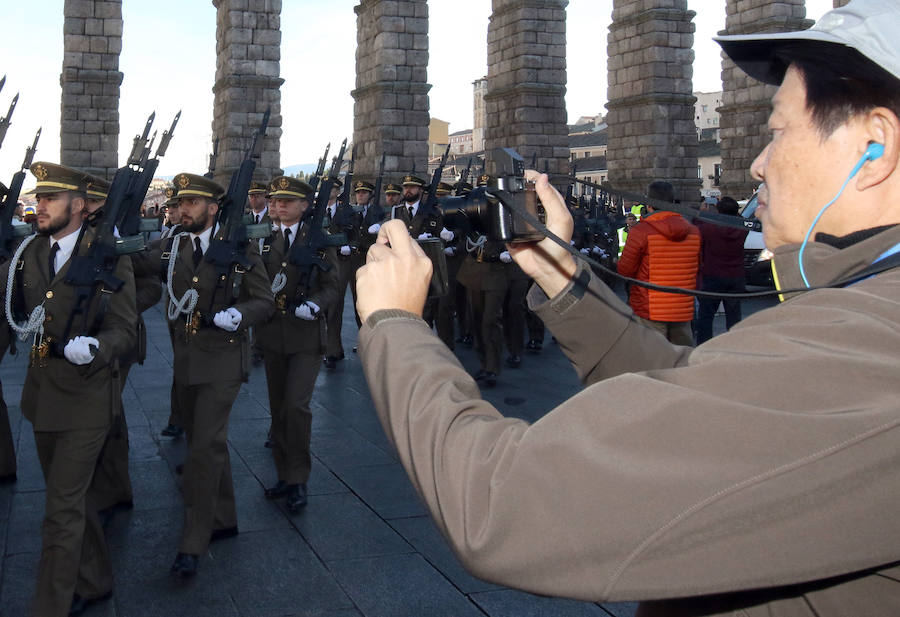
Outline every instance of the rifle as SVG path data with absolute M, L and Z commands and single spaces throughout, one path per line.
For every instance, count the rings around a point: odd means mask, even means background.
M 374 186 L 374 193 L 370 201 L 370 207 L 380 207 L 380 197 L 382 188 L 385 160 L 385 154 L 383 153 L 381 158 L 378 175 L 377 179 Z
M 243 216 L 249 189 L 256 164 L 254 159 L 260 155 L 270 116 L 270 109 L 267 109 L 244 159 L 238 169 L 232 174 L 228 188 L 221 202 L 217 218 L 218 231 L 212 239 L 204 257 L 206 261 L 214 265 L 217 272 L 217 286 L 210 298 L 210 307 L 218 289 L 225 286 L 233 265 L 236 276 L 232 277 L 232 298 L 239 296 L 243 273 L 250 270 L 253 264 L 247 255 L 247 247 L 251 238 L 268 236 L 271 230 L 268 224 L 248 225 Z M 261 231 L 259 227 L 269 227 L 269 229 Z
M 317 275 L 317 269 L 323 271 L 329 271 L 332 266 L 325 258 L 319 255 L 325 247 L 330 245 L 323 225 L 330 194 L 334 184 L 334 180 L 339 172 L 346 144 L 346 139 L 342 145 L 338 156 L 333 159 L 331 169 L 322 181 L 320 189 L 315 198 L 312 208 L 308 210 L 303 219 L 303 225 L 307 230 L 305 242 L 295 241 L 290 248 L 289 262 L 297 267 L 300 276 L 294 301 L 294 308 L 305 301 L 308 290 L 314 285 Z
M 63 338 L 57 345 L 64 345 L 69 339 L 75 319 L 80 315 L 85 319 L 85 329 L 89 336 L 95 336 L 102 325 L 110 295 L 120 290 L 125 283 L 114 274 L 120 255 L 138 251 L 144 249 L 144 238 L 140 234 L 119 237 L 118 225 L 137 228 L 136 219 L 159 160 L 167 148 L 180 113 L 176 115 L 170 130 L 165 132 L 155 157 L 150 160 L 149 153 L 153 143 L 148 136 L 155 117 L 155 112 L 148 118 L 142 134 L 135 137 L 132 150 L 125 166 L 118 169 L 112 181 L 96 232 L 85 255 L 72 255 L 65 282 L 75 287 L 76 303 L 68 318 Z M 105 293 L 100 294 L 101 304 L 90 326 L 86 322 L 91 303 L 98 288 Z
M 164 130 L 154 157 L 150 159 L 150 154 L 155 138 L 155 133 L 146 147 L 136 141 L 127 164 L 137 166 L 137 171 L 131 177 L 131 183 L 128 190 L 128 196 L 132 200 L 114 214 L 104 206 L 104 216 L 115 216 L 114 223 L 123 239 L 118 245 L 117 250 L 120 255 L 132 252 L 133 248 L 126 246 L 128 240 L 134 238 L 136 242 L 139 234 L 144 231 L 157 231 L 159 223 L 155 218 L 147 220 L 149 225 L 145 229 L 144 222 L 140 215 L 140 205 L 143 201 L 156 172 L 161 157 L 165 155 L 177 124 L 180 118 L 181 110 L 174 117 L 169 129 Z
M 203 176 L 209 179 L 213 179 L 217 161 L 219 145 L 219 138 L 216 138 L 213 143 L 213 148 L 212 152 L 209 157 L 209 164 L 207 173 Z
M 467 183 L 471 168 L 472 164 L 472 159 L 470 156 L 467 163 L 467 166 L 460 176 L 459 183 L 457 184 L 461 185 Z
M 10 125 L 10 121 L 20 95 L 18 93 L 13 97 L 8 110 L 6 116 L 0 118 L 0 146 L 2 146 L 3 141 Z M 1 81 L 0 79 L 0 91 L 6 79 L 5 75 Z
M 313 190 L 314 195 L 315 194 L 321 177 L 324 171 L 327 160 L 328 153 L 330 149 L 330 141 L 326 146 L 323 156 L 319 159 L 317 168 L 309 183 Z
M 7 261 L 14 252 L 13 248 L 14 240 L 31 234 L 31 225 L 14 225 L 12 221 L 21 191 L 26 172 L 30 168 L 42 130 L 39 127 L 32 144 L 26 151 L 25 158 L 19 171 L 14 174 L 0 208 L 0 261 Z
M 424 216 L 428 216 L 432 211 L 437 203 L 437 197 L 436 192 L 442 177 L 444 167 L 450 151 L 450 145 L 448 144 L 439 164 L 434 173 L 428 191 L 428 195 L 420 211 Z
M 565 202 L 568 209 L 572 206 L 573 190 L 575 185 L 576 179 L 576 164 L 573 160 L 571 167 L 571 172 L 568 178 L 568 183 L 566 191 Z
M 339 196 L 337 202 L 339 205 L 344 204 L 349 204 L 351 187 L 353 180 L 355 163 L 356 145 L 354 144 L 351 150 L 351 158 L 349 162 L 348 169 L 345 175 L 342 192 Z

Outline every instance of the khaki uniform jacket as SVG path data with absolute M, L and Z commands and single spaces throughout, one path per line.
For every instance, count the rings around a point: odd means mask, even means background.
M 135 344 L 136 302 L 131 260 L 120 257 L 114 275 L 124 282 L 122 289 L 111 296 L 100 330 L 96 335 L 100 346 L 91 364 L 80 366 L 72 364 L 60 354 L 67 341 L 62 339 L 68 318 L 75 305 L 75 288 L 64 281 L 72 259 L 67 260 L 50 282 L 48 268 L 50 245 L 47 235 L 38 235 L 25 250 L 20 259 L 23 288 L 15 283 L 13 293 L 13 306 L 23 299 L 27 314 L 43 302 L 45 313 L 43 341 L 57 342 L 60 355 L 51 353 L 28 369 L 22 396 L 21 407 L 23 414 L 33 425 L 35 431 L 59 431 L 107 426 L 119 410 L 120 392 L 116 359 L 132 349 Z M 88 334 L 84 321 L 77 317 L 68 338 Z M 79 254 L 86 254 L 94 232 L 89 228 L 76 249 Z M 99 302 L 93 301 L 87 324 L 91 323 Z M 33 341 L 24 341 L 23 347 L 30 346 Z
M 398 310 L 372 314 L 361 330 L 360 353 L 377 412 L 411 479 L 456 553 L 473 573 L 492 581 L 538 593 L 596 601 L 688 598 L 641 604 L 638 615 L 720 615 L 792 617 L 900 614 L 900 525 L 900 269 L 894 268 L 848 287 L 810 291 L 756 314 L 697 348 L 677 347 L 635 321 L 629 308 L 584 267 L 577 274 L 590 284 L 574 283 L 551 301 L 535 288 L 528 299 L 558 340 L 587 388 L 533 424 L 505 417 L 480 397 L 475 382 L 421 320 Z M 900 242 L 900 225 L 842 250 L 811 242 L 803 256 L 813 286 L 862 270 Z M 776 249 L 774 272 L 782 289 L 798 287 L 797 244 Z
M 316 270 L 313 284 L 307 293 L 297 296 L 300 274 L 298 268 L 289 262 L 289 256 L 284 253 L 283 235 L 279 229 L 262 257 L 268 276 L 270 287 L 272 279 L 279 273 L 287 274 L 287 281 L 284 288 L 274 296 L 275 310 L 271 318 L 257 329 L 258 344 L 265 350 L 281 354 L 304 353 L 320 354 L 324 352 L 325 338 L 325 311 L 336 304 L 338 293 L 337 266 L 328 258 L 332 266 L 327 272 Z M 310 321 L 297 318 L 293 311 L 299 303 L 306 300 L 313 301 L 320 309 L 318 318 Z M 295 242 L 306 242 L 309 228 L 301 223 Z
M 508 285 L 508 272 L 511 264 L 505 264 L 499 260 L 500 253 L 506 250 L 504 243 L 495 241 L 487 241 L 482 249 L 477 250 L 481 257 L 471 253 L 467 256 L 457 272 L 457 281 L 468 289 L 475 291 L 501 291 L 506 289 Z
M 180 238 L 172 285 L 177 300 L 189 289 L 197 289 L 199 296 L 192 324 L 187 325 L 183 315 L 172 322 L 174 333 L 173 347 L 175 380 L 184 385 L 197 385 L 222 381 L 245 380 L 250 372 L 248 328 L 261 324 L 270 316 L 274 308 L 267 276 L 254 243 L 248 243 L 248 251 L 253 267 L 243 274 L 238 297 L 232 298 L 233 267 L 226 286 L 217 289 L 217 275 L 215 265 L 203 259 L 195 269 L 193 262 L 193 247 L 189 234 Z M 241 313 L 242 319 L 237 331 L 229 332 L 213 325 L 212 319 L 215 314 L 233 306 Z M 148 254 L 147 258 L 162 266 L 162 277 L 165 284 L 167 260 L 173 258 L 168 252 L 170 245 L 165 243 Z

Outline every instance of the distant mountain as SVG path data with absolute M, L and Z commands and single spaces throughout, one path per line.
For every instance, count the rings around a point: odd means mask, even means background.
M 284 169 L 284 174 L 290 176 L 295 175 L 300 172 L 308 174 L 315 172 L 317 165 L 315 162 L 310 164 L 304 164 L 285 166 Z

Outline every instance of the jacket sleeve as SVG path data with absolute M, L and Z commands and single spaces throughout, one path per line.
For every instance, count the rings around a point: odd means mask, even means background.
M 94 363 L 105 365 L 111 364 L 113 358 L 118 358 L 130 351 L 136 344 L 136 336 L 135 327 L 138 317 L 136 309 L 136 295 L 132 264 L 132 260 L 127 257 L 119 257 L 114 276 L 125 282 L 121 289 L 111 295 L 108 308 L 100 329 L 96 337 L 100 343 Z
M 136 296 L 137 313 L 140 314 L 157 303 L 160 299 L 162 295 L 162 289 L 159 278 L 160 266 L 159 258 L 154 262 L 145 258 L 132 259 L 135 284 Z
M 309 300 L 316 304 L 320 309 L 321 313 L 335 305 L 338 301 L 339 291 L 338 267 L 337 260 L 333 258 L 333 253 L 326 253 L 325 258 L 331 266 L 327 271 L 323 270 L 319 270 L 317 274 L 318 280 L 316 290 L 310 295 Z
M 248 251 L 252 266 L 245 274 L 242 282 L 240 298 L 234 307 L 240 312 L 242 317 L 240 325 L 241 330 L 245 330 L 255 325 L 261 324 L 268 320 L 274 312 L 275 308 L 271 290 L 271 285 L 265 267 L 259 254 L 255 247 L 255 243 L 251 243 Z
M 725 592 L 815 580 L 896 561 L 900 519 L 896 515 L 900 466 L 896 368 L 900 338 L 886 302 L 879 315 L 861 316 L 872 297 L 859 292 L 855 305 L 838 309 L 828 293 L 812 292 L 801 301 L 752 316 L 686 356 L 674 354 L 650 371 L 626 373 L 594 383 L 532 424 L 503 416 L 480 396 L 475 382 L 421 319 L 398 310 L 373 313 L 361 329 L 360 354 L 377 413 L 410 478 L 455 552 L 470 571 L 487 580 L 537 593 L 591 600 L 638 600 Z M 586 347 L 599 333 L 603 347 L 618 336 L 637 344 L 625 322 L 602 310 L 595 314 L 594 328 L 583 332 Z M 836 323 L 851 318 L 859 326 L 843 333 L 811 324 Z M 567 316 L 587 319 L 574 305 Z M 604 334 L 610 317 L 614 327 Z
M 647 237 L 644 228 L 637 224 L 629 231 L 624 248 L 618 262 L 617 269 L 620 274 L 633 278 L 638 272 L 642 258 L 646 250 Z

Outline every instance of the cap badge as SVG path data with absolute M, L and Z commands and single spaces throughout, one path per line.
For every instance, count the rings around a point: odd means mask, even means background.
M 36 165 L 33 173 L 38 180 L 43 181 L 48 177 L 48 170 L 41 164 Z

